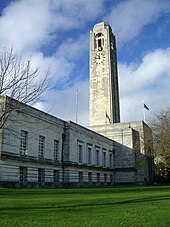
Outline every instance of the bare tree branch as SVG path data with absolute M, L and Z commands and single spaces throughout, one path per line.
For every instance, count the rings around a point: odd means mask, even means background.
M 39 99 L 43 92 L 47 89 L 49 85 L 49 81 L 48 77 L 49 75 L 49 71 L 47 71 L 43 79 L 39 80 L 39 72 L 38 68 L 34 69 L 31 68 L 31 60 L 24 61 L 16 56 L 13 51 L 12 47 L 8 52 L 5 48 L 0 54 L 0 96 L 9 96 L 10 98 L 4 107 L 1 103 L 0 114 L 0 128 L 3 127 L 6 120 L 9 116 L 12 111 L 20 108 L 18 103 L 21 102 L 27 104 L 34 104 Z
M 152 126 L 154 138 L 154 146 L 155 156 L 160 162 L 164 163 L 165 167 L 170 168 L 170 109 L 165 109 L 167 110 L 161 110 L 159 113 L 155 114 L 155 116 L 152 122 Z

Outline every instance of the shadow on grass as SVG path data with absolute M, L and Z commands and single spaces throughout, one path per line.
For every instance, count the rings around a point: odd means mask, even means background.
M 46 206 L 37 206 L 21 207 L 14 206 L 12 207 L 0 208 L 0 210 L 6 211 L 13 210 L 30 210 L 47 209 L 53 209 L 70 210 L 77 210 L 77 208 L 91 207 L 98 206 L 108 206 L 117 205 L 132 204 L 143 203 L 154 202 L 159 201 L 170 200 L 170 196 L 149 196 L 151 197 L 147 197 L 138 199 L 133 199 L 118 201 L 113 202 L 97 203 L 86 203 L 82 204 L 68 205 L 60 205 L 54 204 Z
M 28 195 L 30 196 L 32 195 L 37 196 L 37 194 L 40 195 L 54 195 L 54 194 L 58 195 L 62 194 L 61 195 L 67 194 L 65 195 L 72 194 L 93 194 L 119 193 L 133 193 L 138 192 L 136 193 L 147 192 L 152 192 L 152 193 L 160 191 L 161 192 L 165 191 L 169 192 L 170 190 L 170 186 L 139 186 L 141 187 L 135 186 L 115 186 L 113 187 L 105 187 L 85 188 L 57 188 L 49 189 L 43 188 L 37 189 L 33 188 L 29 189 L 28 188 L 26 189 L 20 188 L 22 189 L 0 189 L 0 197 L 1 195 L 12 196 L 20 196 L 24 195 L 24 196 Z

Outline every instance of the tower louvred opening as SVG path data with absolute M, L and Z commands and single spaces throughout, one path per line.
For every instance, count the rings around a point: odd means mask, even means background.
M 98 33 L 96 36 L 96 46 L 98 50 L 102 50 L 104 45 L 104 35 L 102 33 Z

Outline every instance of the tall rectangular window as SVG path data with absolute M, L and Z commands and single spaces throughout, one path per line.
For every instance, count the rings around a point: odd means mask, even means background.
M 113 156 L 115 156 L 115 148 L 113 148 Z
M 113 184 L 113 174 L 110 174 L 110 183 Z
M 113 149 L 113 155 L 112 162 L 112 166 L 115 167 L 115 149 Z
M 39 138 L 39 150 L 38 157 L 40 158 L 44 158 L 45 152 L 45 137 L 40 135 Z
M 87 153 L 88 157 L 88 161 L 87 159 L 88 165 L 90 165 L 92 164 L 92 148 L 90 147 L 88 147 Z
M 28 132 L 27 131 L 21 130 L 20 146 L 20 154 L 22 155 L 26 155 L 27 154 L 28 144 Z
M 99 150 L 97 148 L 96 153 L 96 166 L 99 166 L 100 162 L 99 157 Z
M 54 140 L 54 160 L 58 160 L 59 158 L 59 141 L 58 140 Z
M 107 181 L 107 174 L 104 174 L 104 182 L 106 185 Z
M 97 173 L 97 184 L 100 184 L 100 173 Z
M 110 152 L 109 157 L 109 164 L 111 169 L 113 167 L 113 163 L 112 160 L 113 162 L 112 158 L 112 154 Z
M 59 184 L 59 170 L 54 170 L 54 182 L 55 184 Z
M 79 185 L 82 186 L 83 184 L 83 172 L 79 172 Z
M 19 172 L 20 182 L 21 184 L 26 185 L 27 181 L 27 167 L 19 167 Z
M 88 172 L 88 179 L 89 185 L 92 185 L 92 172 Z
M 45 182 L 45 169 L 38 169 L 38 180 L 39 186 L 43 186 Z
M 78 160 L 81 165 L 83 162 L 83 147 L 80 143 L 78 146 Z
M 106 153 L 107 152 L 103 151 L 103 167 L 106 167 Z

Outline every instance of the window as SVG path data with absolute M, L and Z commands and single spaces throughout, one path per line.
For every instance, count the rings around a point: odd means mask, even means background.
M 45 182 L 45 169 L 38 169 L 38 180 L 39 186 L 43 186 Z
M 104 45 L 104 37 L 102 33 L 98 33 L 96 36 L 96 46 L 99 52 L 100 51 L 103 49 Z
M 39 138 L 39 155 L 38 153 L 39 158 L 44 158 L 45 148 L 45 137 L 40 135 Z
M 87 156 L 88 154 L 88 161 L 87 159 L 88 165 L 91 165 L 92 163 L 92 148 L 90 147 L 89 146 L 87 152 L 88 152 Z
M 89 185 L 92 185 L 92 172 L 89 172 L 88 175 L 88 179 Z
M 106 185 L 107 181 L 107 174 L 104 174 L 104 182 Z
M 98 39 L 98 48 L 100 49 L 102 47 L 101 44 L 101 39 Z
M 106 167 L 106 153 L 107 152 L 103 151 L 103 167 Z
M 100 173 L 97 173 L 97 184 L 100 184 Z
M 110 152 L 109 158 L 110 168 L 114 167 L 113 166 L 112 161 L 112 154 Z
M 98 33 L 96 36 L 96 38 L 98 38 L 102 36 L 103 34 L 102 33 Z
M 19 167 L 20 181 L 21 184 L 25 185 L 27 182 L 27 167 Z
M 100 163 L 99 156 L 99 150 L 97 148 L 96 153 L 96 166 L 99 166 L 99 161 Z
M 113 149 L 113 162 L 112 166 L 114 166 L 115 158 L 115 149 Z
M 54 160 L 58 160 L 59 156 L 59 141 L 58 140 L 54 140 Z
M 26 155 L 27 154 L 28 142 L 28 132 L 23 130 L 21 130 L 20 146 L 20 154 L 22 155 Z
M 54 170 L 54 182 L 55 184 L 59 184 L 59 170 Z
M 82 186 L 83 182 L 83 172 L 79 172 L 79 185 Z
M 78 160 L 80 164 L 83 163 L 83 147 L 80 143 L 78 146 Z
M 113 184 L 113 174 L 110 174 L 110 183 Z

